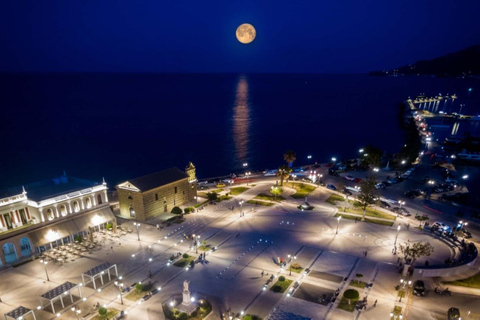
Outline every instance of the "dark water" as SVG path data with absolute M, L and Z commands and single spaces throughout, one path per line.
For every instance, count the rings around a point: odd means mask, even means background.
M 338 158 L 355 156 L 359 148 L 370 143 L 394 153 L 404 141 L 397 119 L 398 103 L 408 97 L 424 92 L 428 95 L 455 93 L 466 103 L 462 113 L 478 112 L 480 108 L 475 94 L 480 88 L 478 80 L 468 79 L 402 78 L 381 78 L 355 75 L 193 74 L 58 74 L 18 75 L 0 75 L 2 86 L 0 100 L 2 115 L 1 139 L 3 152 L 0 162 L 0 188 L 43 179 L 61 174 L 65 170 L 69 175 L 98 180 L 104 176 L 111 186 L 119 181 L 175 166 L 182 168 L 190 161 L 195 163 L 199 177 L 218 176 L 242 169 L 242 163 L 247 163 L 250 169 L 273 169 L 283 162 L 282 155 L 288 148 L 296 151 L 299 164 L 307 162 L 307 155 L 312 155 L 312 159 L 323 163 L 334 156 Z M 475 88 L 473 94 L 467 98 L 466 93 L 469 87 Z

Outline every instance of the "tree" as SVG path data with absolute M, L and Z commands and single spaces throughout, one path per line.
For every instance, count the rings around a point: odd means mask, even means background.
M 371 145 L 367 145 L 364 149 L 361 160 L 363 165 L 365 166 L 372 167 L 376 167 L 380 166 L 383 153 L 383 151 L 382 150 Z
M 207 192 L 207 197 L 209 201 L 216 201 L 218 198 L 218 194 L 215 192 L 209 192 L 208 194 Z
M 107 314 L 107 309 L 103 307 L 100 307 L 98 311 L 99 315 L 104 316 Z
M 281 180 L 280 185 L 283 186 L 283 181 L 287 179 L 288 179 L 289 175 L 292 170 L 288 165 L 283 165 L 279 167 L 277 172 L 277 176 L 279 176 Z
M 283 193 L 283 189 L 282 188 L 277 186 L 273 186 L 270 190 L 270 193 L 275 196 L 275 202 L 277 198 L 277 194 L 279 196 Z
M 400 244 L 399 249 L 400 247 L 400 250 L 404 256 L 405 261 L 411 260 L 411 265 L 413 265 L 417 259 L 423 256 L 430 256 L 434 251 L 434 247 L 428 242 L 416 242 L 414 243 L 410 243 Z
M 174 214 L 179 215 L 183 213 L 183 211 L 180 207 L 176 206 L 172 208 L 171 213 Z
M 296 155 L 294 151 L 292 150 L 287 150 L 284 154 L 283 156 L 285 161 L 288 163 L 289 167 L 291 167 L 293 163 L 296 159 Z
M 358 198 L 363 204 L 363 210 L 362 221 L 365 221 L 366 210 L 367 206 L 368 206 L 374 203 L 376 198 L 377 190 L 375 186 L 377 183 L 376 178 L 372 175 L 368 175 L 362 184 L 360 192 L 358 196 Z

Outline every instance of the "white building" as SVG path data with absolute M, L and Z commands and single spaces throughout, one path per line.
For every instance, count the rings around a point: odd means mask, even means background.
M 78 235 L 86 235 L 89 227 L 95 227 L 105 224 L 115 218 L 108 205 L 107 189 L 106 182 L 100 183 L 88 181 L 63 175 L 52 179 L 5 190 L 0 193 L 0 249 L 0 265 L 13 264 L 24 258 L 67 242 L 71 242 Z

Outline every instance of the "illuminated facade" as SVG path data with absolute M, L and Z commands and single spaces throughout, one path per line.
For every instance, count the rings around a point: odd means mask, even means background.
M 0 193 L 0 249 L 0 257 L 1 265 L 11 264 L 39 252 L 73 240 L 74 236 L 86 233 L 89 227 L 96 227 L 115 218 L 108 205 L 107 186 L 105 182 L 97 183 L 63 175 L 49 180 L 25 185 L 21 187 L 8 189 Z
M 120 215 L 124 217 L 144 221 L 148 219 L 156 217 L 162 214 L 170 213 L 173 207 L 182 205 L 194 200 L 197 194 L 197 190 L 196 167 L 190 162 L 184 172 L 177 168 L 172 168 L 156 173 L 126 181 L 116 186 L 117 190 L 120 210 Z

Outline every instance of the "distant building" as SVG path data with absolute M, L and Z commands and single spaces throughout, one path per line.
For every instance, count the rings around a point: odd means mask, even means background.
M 59 177 L 18 187 L 10 188 L 0 192 L 0 265 L 13 264 L 19 260 L 63 244 L 72 242 L 76 235 L 86 235 L 89 227 L 99 227 L 114 219 L 113 214 L 109 208 L 107 194 L 107 187 L 105 182 L 101 183 L 84 180 L 64 175 Z
M 188 167 L 183 171 L 175 167 L 155 173 L 126 181 L 116 186 L 118 192 L 118 196 L 120 211 L 120 216 L 135 219 L 143 221 L 166 213 L 170 213 L 173 207 L 182 205 L 195 199 L 197 192 L 197 187 L 196 170 L 194 165 L 190 162 Z

